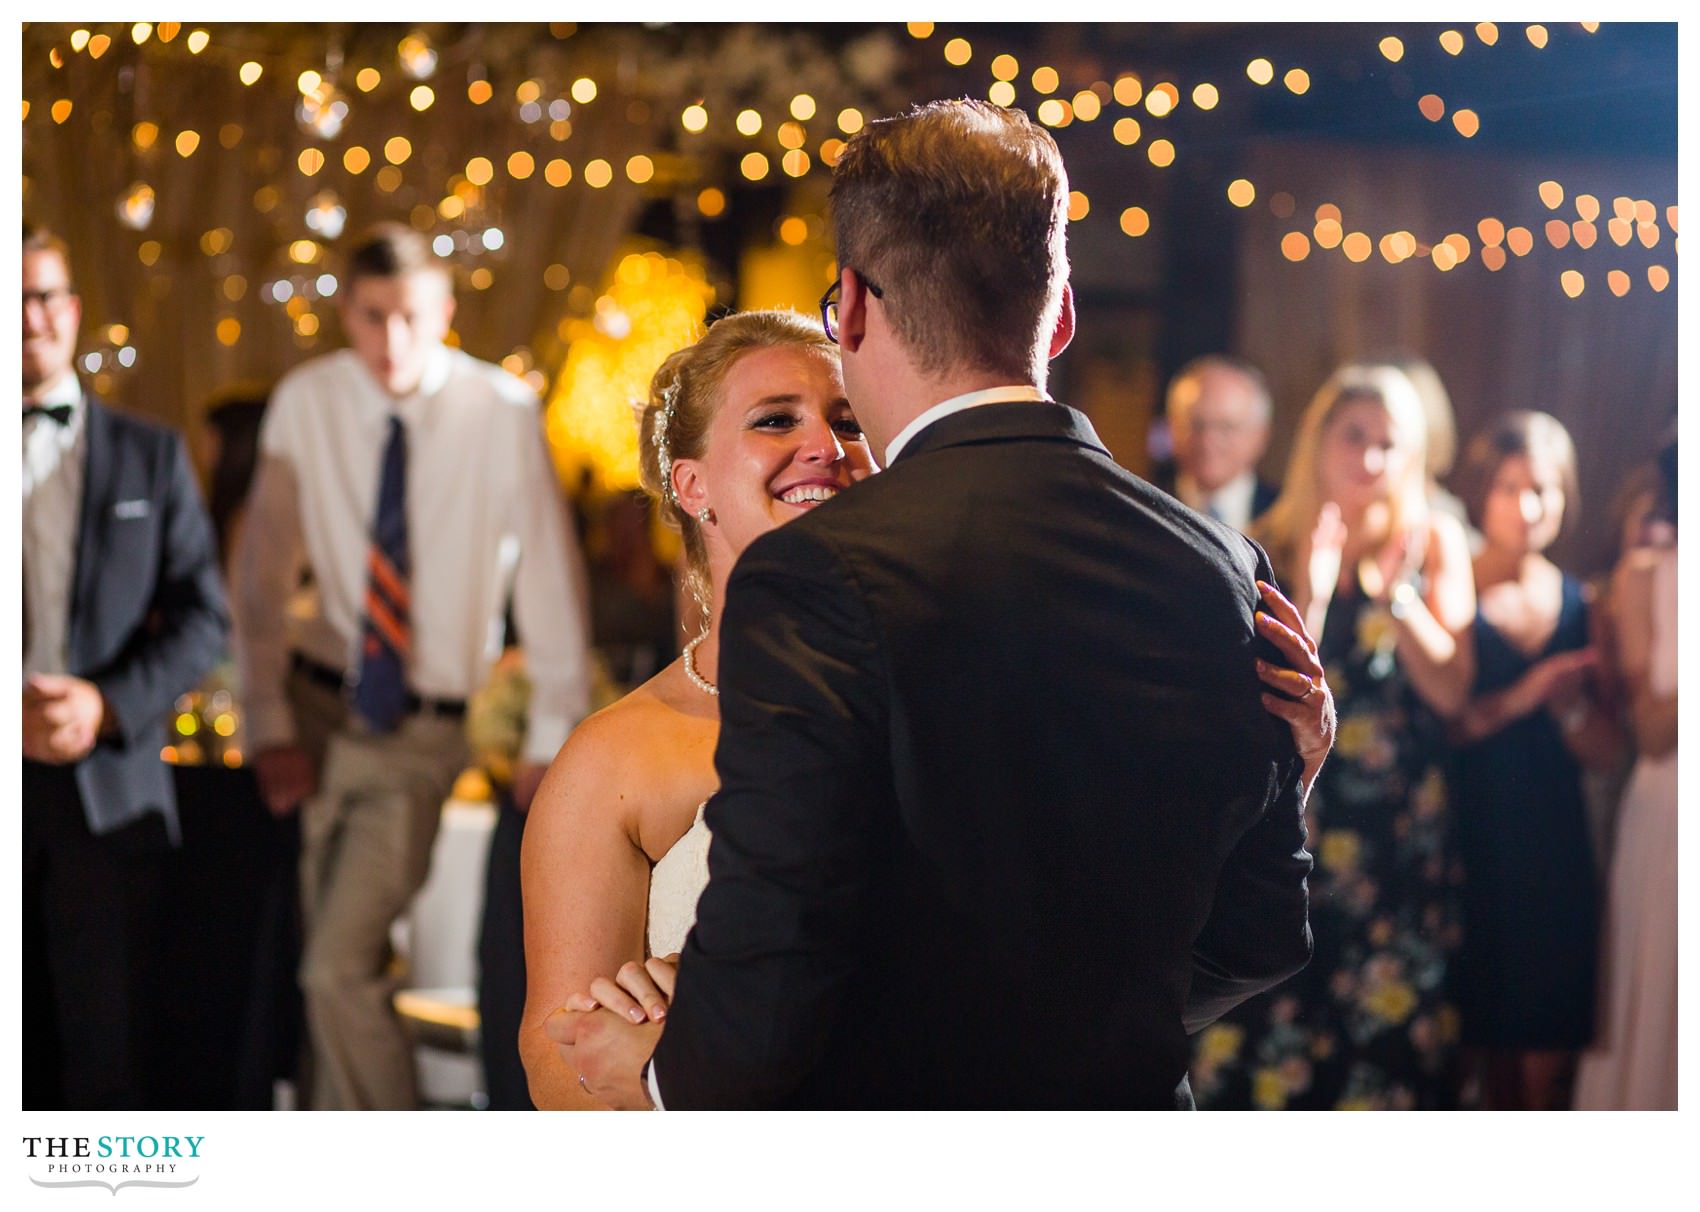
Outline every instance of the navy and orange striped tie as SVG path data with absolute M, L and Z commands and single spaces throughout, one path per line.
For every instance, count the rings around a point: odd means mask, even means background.
M 406 513 L 406 431 L 400 419 L 392 414 L 382 462 L 367 573 L 359 670 L 355 690 L 354 707 L 377 732 L 392 731 L 406 712 L 407 692 L 406 670 L 411 646 L 408 540 Z

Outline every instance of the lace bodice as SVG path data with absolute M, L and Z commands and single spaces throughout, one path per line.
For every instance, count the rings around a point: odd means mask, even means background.
M 707 860 L 711 835 L 703 819 L 706 801 L 698 807 L 692 826 L 652 868 L 648 913 L 648 939 L 650 954 L 665 957 L 681 950 L 688 933 L 695 920 L 697 901 L 709 878 Z

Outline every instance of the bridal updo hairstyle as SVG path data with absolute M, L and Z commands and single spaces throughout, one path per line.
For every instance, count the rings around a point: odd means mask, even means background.
M 652 378 L 640 418 L 640 478 L 643 489 L 656 501 L 662 519 L 681 534 L 686 552 L 689 588 L 706 611 L 712 598 L 702 524 L 682 508 L 669 481 L 671 468 L 662 464 L 664 445 L 667 459 L 700 458 L 704 454 L 711 422 L 722 401 L 721 388 L 732 365 L 745 354 L 760 349 L 786 347 L 823 351 L 837 358 L 837 347 L 826 335 L 818 321 L 786 309 L 734 313 L 715 321 L 698 341 L 668 356 Z M 672 395 L 672 413 L 662 429 L 670 391 Z

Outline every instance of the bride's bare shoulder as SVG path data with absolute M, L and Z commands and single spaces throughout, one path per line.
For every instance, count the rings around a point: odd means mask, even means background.
M 586 718 L 576 727 L 552 763 L 540 794 L 554 801 L 632 806 L 668 801 L 685 789 L 678 785 L 698 782 L 702 768 L 712 772 L 712 751 L 717 732 L 717 719 L 690 711 L 697 704 L 679 695 L 665 670 L 614 703 Z

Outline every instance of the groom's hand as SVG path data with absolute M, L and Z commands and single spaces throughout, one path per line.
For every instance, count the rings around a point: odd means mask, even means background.
M 656 1022 L 635 1023 L 609 1009 L 573 1010 L 564 1007 L 553 1012 L 544 1023 L 545 1034 L 561 1048 L 563 1058 L 580 1076 L 580 1085 L 588 1094 L 617 1110 L 645 1110 L 654 1108 L 641 1071 L 653 1052 L 665 1024 Z

